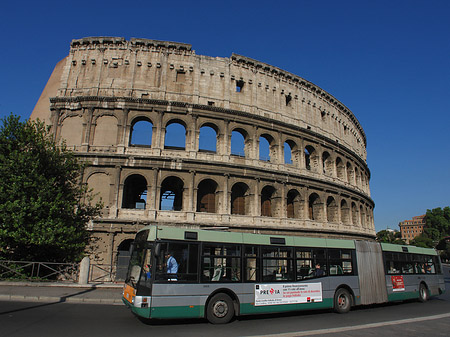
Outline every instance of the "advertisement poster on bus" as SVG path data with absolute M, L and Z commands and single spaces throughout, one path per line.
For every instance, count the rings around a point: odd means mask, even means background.
M 394 276 L 391 276 L 392 286 L 393 284 L 393 290 L 394 292 L 399 291 L 404 291 L 405 289 L 403 277 L 404 276 L 398 275 Z
M 287 304 L 303 303 L 322 302 L 322 283 L 302 283 L 300 284 L 261 284 L 255 285 L 255 306 L 257 306 Z

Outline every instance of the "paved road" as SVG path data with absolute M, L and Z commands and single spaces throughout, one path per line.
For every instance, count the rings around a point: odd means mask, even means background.
M 110 337 L 119 336 L 196 336 L 232 337 L 237 336 L 279 336 L 283 337 L 306 336 L 393 336 L 398 337 L 405 336 L 450 336 L 450 280 L 447 267 L 446 272 L 446 293 L 425 303 L 421 303 L 413 301 L 357 308 L 344 315 L 336 314 L 328 310 L 322 311 L 293 313 L 285 314 L 241 317 L 226 325 L 212 325 L 203 320 L 156 321 L 151 324 L 145 324 L 132 315 L 124 305 L 115 305 L 89 304 L 85 301 L 75 302 L 57 300 L 51 303 L 16 301 L 0 301 L 0 337 L 67 336 L 106 336 Z M 73 298 L 95 294 L 104 296 L 103 292 L 79 290 L 74 294 L 67 290 L 68 295 L 60 298 Z

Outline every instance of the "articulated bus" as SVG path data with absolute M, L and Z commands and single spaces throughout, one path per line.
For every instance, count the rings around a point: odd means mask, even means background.
M 348 312 L 352 306 L 374 304 L 415 298 L 423 302 L 431 296 L 439 295 L 446 290 L 439 257 L 434 249 L 380 243 L 361 240 L 348 240 L 242 233 L 212 230 L 186 229 L 168 226 L 152 226 L 144 228 L 138 232 L 131 248 L 131 257 L 123 294 L 123 302 L 138 316 L 150 319 L 205 318 L 215 324 L 228 322 L 235 316 L 303 310 L 331 308 L 340 313 Z

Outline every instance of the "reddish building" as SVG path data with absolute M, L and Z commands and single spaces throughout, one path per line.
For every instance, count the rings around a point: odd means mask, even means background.
M 405 220 L 399 223 L 400 230 L 401 234 L 401 238 L 407 242 L 408 243 L 416 237 L 423 233 L 423 232 L 425 225 L 425 216 L 427 215 L 422 215 L 418 216 L 414 216 L 411 220 Z

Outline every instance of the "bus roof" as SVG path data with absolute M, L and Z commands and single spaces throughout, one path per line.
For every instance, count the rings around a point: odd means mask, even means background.
M 149 225 L 141 229 L 140 232 L 148 230 L 149 234 L 146 240 L 152 241 L 159 239 L 196 241 L 230 243 L 257 245 L 280 245 L 304 247 L 313 247 L 355 249 L 355 240 L 341 239 L 317 238 L 297 236 L 258 234 L 226 231 L 215 229 L 208 230 L 202 229 L 191 229 L 172 226 Z M 428 255 L 437 255 L 436 250 L 429 248 L 424 248 L 406 245 L 401 245 L 385 243 L 381 243 L 381 247 L 383 251 L 398 252 L 405 252 Z

